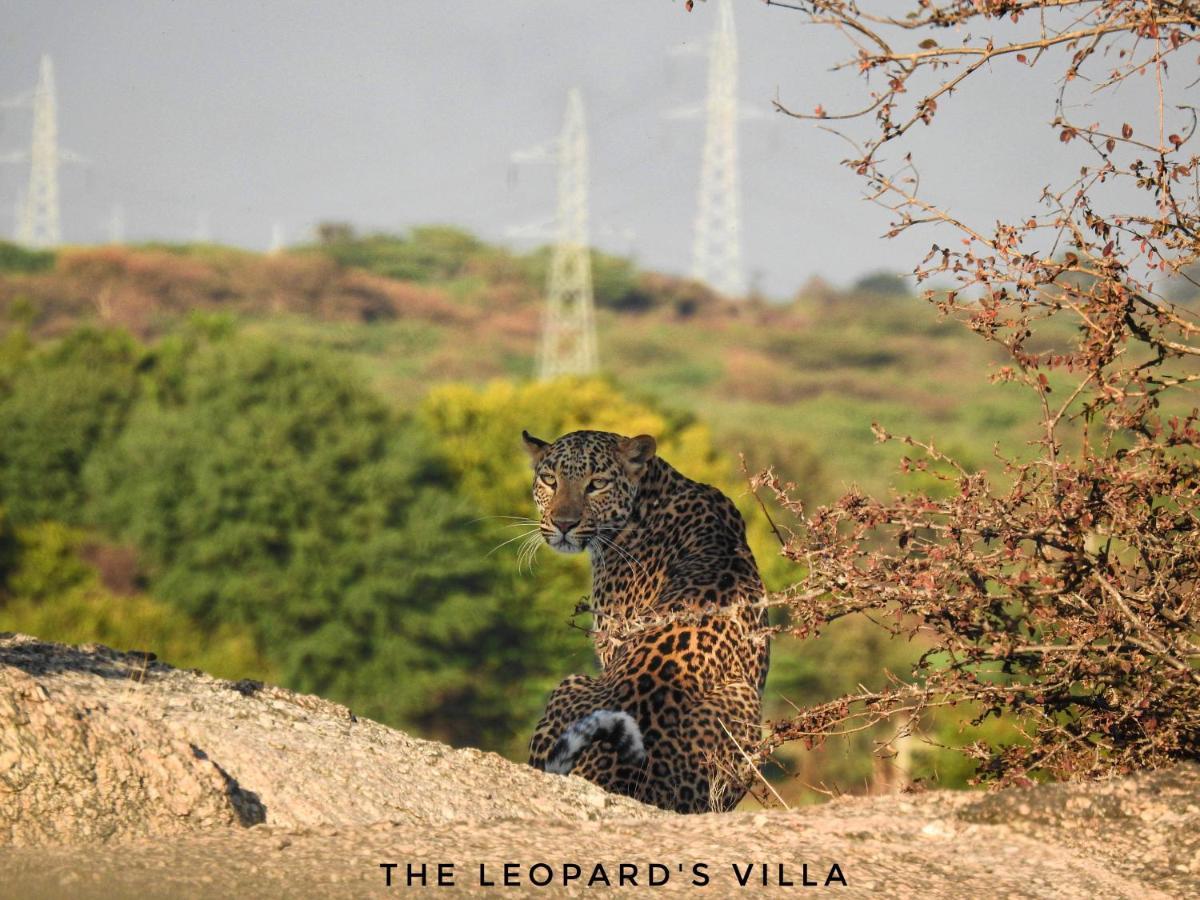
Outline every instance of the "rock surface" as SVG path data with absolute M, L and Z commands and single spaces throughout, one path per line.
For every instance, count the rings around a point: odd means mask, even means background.
M 824 885 L 836 863 L 838 875 L 823 892 L 860 897 L 1182 897 L 1200 894 L 1200 766 L 1191 766 L 1096 784 L 1050 786 L 991 794 L 944 792 L 840 800 L 804 810 L 679 817 L 606 794 L 579 779 L 547 776 L 485 752 L 451 750 L 352 716 L 345 707 L 272 687 L 223 681 L 95 646 L 74 648 L 0 634 L 0 895 L 29 897 L 372 896 L 406 892 L 405 865 L 424 865 L 430 892 L 436 892 L 437 863 L 453 864 L 455 888 L 477 894 L 583 895 L 604 884 L 595 867 L 616 887 L 624 864 L 636 867 L 637 884 L 667 877 L 657 894 L 741 895 L 734 863 L 758 891 L 795 892 L 806 879 Z M 512 863 L 517 886 L 503 887 L 504 863 Z M 390 889 L 383 864 L 396 864 Z
M 76 648 L 42 642 L 25 636 L 0 636 L 0 846 L 101 843 L 208 830 L 220 826 L 265 824 L 284 827 L 347 826 L 391 822 L 427 827 L 468 818 L 479 822 L 519 816 L 580 821 L 600 816 L 647 817 L 655 812 L 634 801 L 610 795 L 581 780 L 555 778 L 477 750 L 455 750 L 355 717 L 341 705 L 254 682 L 229 682 L 93 645 Z

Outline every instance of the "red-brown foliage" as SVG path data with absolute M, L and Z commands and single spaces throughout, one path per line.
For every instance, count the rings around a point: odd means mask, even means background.
M 952 487 L 937 499 L 914 491 L 879 500 L 856 493 L 809 513 L 769 471 L 756 482 L 774 492 L 799 522 L 785 553 L 807 569 L 806 579 L 778 599 L 790 609 L 792 631 L 805 636 L 851 612 L 871 611 L 898 635 L 921 635 L 931 646 L 908 683 L 846 697 L 774 724 L 767 749 L 794 738 L 811 743 L 880 722 L 915 722 L 924 710 L 961 704 L 985 716 L 1005 714 L 1026 733 L 1021 743 L 970 747 L 984 777 L 1019 781 L 1031 775 L 1088 776 L 1200 756 L 1200 417 L 1190 385 L 1200 380 L 1200 322 L 1194 309 L 1169 303 L 1158 289 L 1165 274 L 1185 277 L 1200 257 L 1200 159 L 1194 154 L 1195 112 L 1181 102 L 1195 79 L 1200 3 L 1129 0 L 956 0 L 907 4 L 818 0 L 781 4 L 853 38 L 857 50 L 851 63 L 872 85 L 860 109 L 840 116 L 819 105 L 807 118 L 875 121 L 848 165 L 867 181 L 870 196 L 895 212 L 893 235 L 921 225 L 940 228 L 939 239 L 914 274 L 954 279 L 956 290 L 926 297 L 1009 356 L 995 378 L 1022 384 L 1041 401 L 1035 441 L 1021 458 L 998 457 L 993 473 L 966 470 L 928 443 L 902 438 L 914 451 L 904 466 L 930 473 Z M 914 126 L 937 125 L 939 108 L 959 99 L 963 80 L 1002 74 L 1004 64 L 1048 67 L 1064 86 L 1052 128 L 1078 159 L 1073 182 L 1046 188 L 1041 207 L 1017 222 L 974 224 L 922 197 L 904 138 Z M 1154 131 L 1137 133 L 1126 121 L 1078 122 L 1071 89 L 1106 92 L 1142 76 L 1157 109 Z M 966 154 L 971 136 L 954 134 Z M 895 439 L 877 426 L 879 440 Z
M 0 280 L 0 314 L 9 313 L 17 303 L 24 303 L 38 334 L 58 334 L 90 319 L 120 326 L 142 337 L 152 336 L 193 311 L 263 314 L 294 313 L 330 321 L 374 321 L 409 317 L 437 323 L 463 323 L 477 316 L 440 290 L 342 267 L 321 254 L 293 254 L 262 256 L 232 251 L 209 258 L 193 257 L 165 250 L 99 247 L 60 251 L 55 271 L 31 275 L 10 275 Z
M 140 582 L 140 570 L 137 552 L 134 547 L 100 542 L 85 543 L 79 550 L 80 559 L 93 568 L 104 588 L 111 593 L 120 596 L 133 596 L 143 588 Z

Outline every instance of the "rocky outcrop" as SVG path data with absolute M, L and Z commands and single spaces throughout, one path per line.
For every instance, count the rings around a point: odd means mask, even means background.
M 745 896 L 745 887 L 793 894 L 808 884 L 847 897 L 1190 897 L 1200 894 L 1200 767 L 1192 765 L 1099 783 L 1045 786 L 988 794 L 944 791 L 840 800 L 802 810 L 678 817 L 606 794 L 579 779 L 544 775 L 491 754 L 453 750 L 356 718 L 342 706 L 255 683 L 228 682 L 98 647 L 64 647 L 21 636 L 0 636 L 0 897 L 388 897 L 437 883 L 439 862 L 457 890 L 480 895 L 580 895 L 631 879 L 661 895 Z
M 522 816 L 577 820 L 603 816 L 648 817 L 653 811 L 633 801 L 609 795 L 580 780 L 550 777 L 490 754 L 423 741 L 355 716 L 344 706 L 259 683 L 225 681 L 95 645 L 74 648 L 10 634 L 0 637 L 0 845 L 89 844 L 168 836 L 229 826 L 343 826 L 390 822 L 429 826 L 467 818 L 475 821 Z

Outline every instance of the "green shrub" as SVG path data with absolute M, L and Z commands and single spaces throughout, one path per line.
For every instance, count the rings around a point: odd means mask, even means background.
M 398 418 L 334 357 L 237 337 L 193 345 L 165 345 L 158 353 L 155 382 L 120 437 L 88 466 L 87 479 L 101 524 L 139 547 L 146 559 L 152 591 L 210 629 L 229 622 L 252 630 L 287 685 L 346 702 L 362 713 L 459 743 L 497 744 L 511 738 L 521 724 L 512 710 L 531 666 L 539 668 L 539 635 L 521 615 L 516 593 L 495 588 L 494 566 L 478 533 L 466 526 L 475 511 L 455 494 L 452 474 L 431 448 L 419 424 Z
M 119 431 L 138 392 L 137 370 L 143 355 L 134 341 L 122 333 L 79 330 L 48 350 L 22 353 L 19 364 L 0 367 L 7 375 L 0 384 L 0 501 L 15 524 L 27 524 L 50 518 L 76 524 L 85 521 L 85 499 L 80 476 L 90 455 L 108 444 Z
M 274 675 L 247 631 L 228 624 L 206 629 L 180 611 L 142 594 L 119 595 L 102 586 L 97 571 L 79 556 L 89 537 L 83 532 L 51 521 L 17 530 L 7 529 L 0 515 L 0 623 L 0 630 L 27 633 L 43 639 L 75 644 L 97 642 L 125 651 L 137 650 L 150 653 L 171 664 L 182 667 L 197 667 L 220 677 L 268 679 Z
M 315 249 L 342 265 L 360 268 L 394 279 L 422 282 L 451 279 L 465 274 L 472 259 L 492 251 L 474 236 L 462 230 L 446 226 L 424 226 L 413 229 L 407 236 L 380 234 L 358 236 L 350 229 L 333 228 L 325 230 L 326 239 Z
M 909 297 L 912 293 L 906 281 L 900 276 L 892 272 L 884 270 L 880 270 L 860 277 L 853 285 L 854 291 L 875 296 L 879 298 L 886 298 Z
M 28 249 L 14 243 L 0 240 L 0 273 L 30 274 L 49 270 L 53 268 L 56 260 L 56 254 L 50 250 L 38 250 Z

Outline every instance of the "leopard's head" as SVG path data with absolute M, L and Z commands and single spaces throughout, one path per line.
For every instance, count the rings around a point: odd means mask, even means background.
M 618 532 L 632 515 L 641 478 L 656 452 L 656 442 L 650 435 L 641 435 L 631 438 L 607 432 L 577 430 L 550 443 L 523 432 L 523 438 L 534 467 L 533 496 L 539 511 L 541 532 L 548 545 L 559 552 L 572 553 L 587 549 L 595 540 Z

